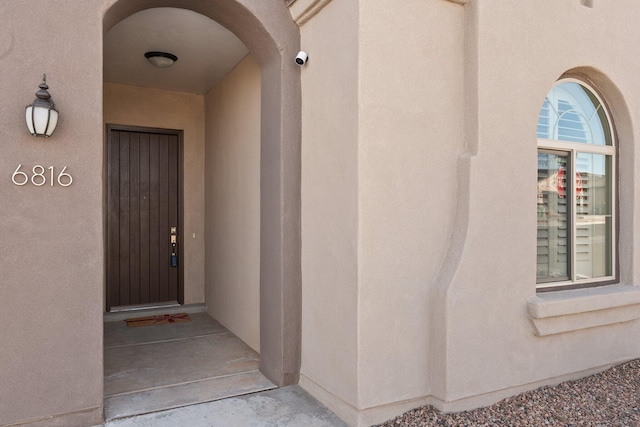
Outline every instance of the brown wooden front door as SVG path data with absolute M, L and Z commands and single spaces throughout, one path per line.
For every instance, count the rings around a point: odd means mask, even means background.
M 180 235 L 176 236 L 175 251 L 171 241 L 171 228 L 176 226 L 176 231 L 180 231 L 180 174 L 181 132 L 116 126 L 110 125 L 107 129 L 107 207 L 107 269 L 106 273 L 107 287 L 107 310 L 117 307 L 176 301 L 181 302 L 181 282 Z

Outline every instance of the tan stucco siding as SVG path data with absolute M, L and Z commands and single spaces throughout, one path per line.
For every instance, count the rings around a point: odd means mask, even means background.
M 89 424 L 99 422 L 102 416 L 102 286 L 103 281 L 102 176 L 102 53 L 100 48 L 102 41 L 100 14 L 93 3 L 76 0 L 65 2 L 54 11 L 50 9 L 50 2 L 36 0 L 27 4 L 18 0 L 0 1 L 0 147 L 2 151 L 0 158 L 0 227 L 4 249 L 0 259 L 1 342 L 0 349 L 0 425 L 76 411 L 75 422 Z M 43 74 L 47 74 L 48 89 L 60 113 L 60 121 L 54 135 L 48 139 L 32 137 L 27 130 L 24 117 L 25 106 L 33 101 Z M 21 163 L 23 171 L 31 175 L 33 166 L 40 165 L 47 169 L 45 175 L 49 179 L 49 167 L 53 166 L 57 175 L 65 165 L 74 182 L 68 187 L 45 185 L 38 187 L 30 183 L 20 187 L 12 183 L 11 176 Z M 73 29 L 73 43 L 69 43 L 69 28 Z M 45 9 L 47 13 L 31 13 Z
M 442 327 L 431 318 L 432 296 L 451 236 L 457 199 L 457 159 L 464 149 L 464 46 L 463 41 L 464 9 L 456 4 L 435 0 L 406 3 L 399 8 L 384 0 L 361 1 L 360 15 L 359 108 L 359 201 L 360 205 L 359 268 L 359 400 L 361 409 L 426 397 L 431 393 L 430 368 L 431 329 Z
M 0 172 L 5 178 L 0 181 L 0 225 L 6 250 L 0 259 L 0 320 L 2 324 L 0 355 L 0 425 L 15 424 L 82 426 L 101 424 L 103 415 L 104 224 L 104 123 L 179 129 L 185 130 L 185 212 L 185 303 L 204 302 L 204 96 L 103 84 L 103 33 L 132 13 L 158 4 L 153 0 L 72 0 L 61 2 L 8 0 L 0 2 L 0 114 L 0 148 Z M 276 172 L 262 176 L 260 189 L 267 202 L 255 211 L 271 225 L 269 234 L 258 242 L 276 249 L 261 259 L 263 293 L 258 294 L 264 305 L 261 338 L 271 334 L 262 345 L 261 369 L 278 384 L 295 383 L 299 368 L 299 101 L 299 70 L 291 61 L 285 68 L 282 57 L 292 58 L 298 50 L 299 34 L 284 5 L 265 8 L 262 0 L 234 0 L 223 2 L 174 1 L 164 5 L 191 8 L 225 25 L 244 40 L 262 66 L 262 78 L 271 83 L 266 90 L 258 84 L 258 100 L 271 108 L 257 108 L 268 119 L 263 127 L 257 120 L 262 153 Z M 49 90 L 61 115 L 57 130 L 49 140 L 29 136 L 24 121 L 24 106 L 31 102 L 45 72 Z M 50 165 L 58 174 L 64 166 L 73 179 L 72 186 L 15 185 L 10 178 L 18 166 L 31 176 L 34 165 L 43 166 L 47 180 Z M 284 207 L 291 220 L 282 222 Z
M 358 19 L 358 2 L 332 2 L 302 28 L 302 48 L 309 52 L 309 62 L 302 70 L 302 217 L 302 351 L 301 384 L 311 390 L 325 390 L 338 399 L 338 404 L 357 405 L 357 328 L 358 174 L 357 142 L 358 42 L 357 28 L 354 24 Z
M 527 301 L 536 295 L 535 270 L 536 244 L 536 193 L 533 185 L 536 175 L 536 124 L 544 98 L 555 81 L 567 71 L 575 71 L 592 82 L 612 109 L 619 140 L 620 160 L 619 166 L 620 280 L 623 285 L 637 285 L 640 281 L 636 251 L 631 248 L 638 246 L 637 224 L 631 213 L 638 208 L 634 179 L 638 162 L 633 136 L 639 130 L 628 118 L 637 116 L 640 109 L 637 62 L 631 59 L 638 33 L 635 23 L 640 17 L 640 10 L 634 1 L 594 2 L 590 8 L 577 1 L 557 2 L 547 0 L 526 3 L 498 2 L 470 2 L 466 12 L 475 23 L 467 35 L 477 46 L 478 60 L 473 79 L 476 83 L 477 103 L 474 108 L 479 126 L 473 137 L 477 155 L 471 159 L 468 232 L 455 277 L 450 284 L 446 301 L 446 334 L 449 344 L 442 360 L 446 361 L 446 386 L 437 393 L 445 401 L 468 400 L 460 406 L 481 404 L 515 392 L 520 387 L 531 387 L 640 355 L 639 322 L 627 322 L 566 332 L 543 337 L 536 336 L 526 307 Z M 588 291 L 574 291 L 565 302 L 566 306 L 576 305 Z M 582 320 L 587 326 L 597 313 L 585 313 Z M 558 315 L 556 322 L 570 322 L 569 316 Z
M 260 69 L 252 56 L 247 56 L 220 82 L 206 94 L 206 263 L 206 292 L 207 310 L 216 319 L 258 352 L 260 349 L 260 140 L 261 117 L 260 100 L 261 86 Z

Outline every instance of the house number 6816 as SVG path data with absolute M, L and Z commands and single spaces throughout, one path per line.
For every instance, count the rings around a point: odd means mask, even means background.
M 59 186 L 67 187 L 71 185 L 73 181 L 73 179 L 71 175 L 65 172 L 68 166 L 66 166 L 55 176 L 54 166 L 50 166 L 46 168 L 40 165 L 33 166 L 31 176 L 20 170 L 23 164 L 20 164 L 16 169 L 12 175 L 12 181 L 15 185 L 22 186 L 30 182 L 36 186 L 42 186 L 46 184 L 48 179 L 51 187 L 55 186 L 56 181 Z

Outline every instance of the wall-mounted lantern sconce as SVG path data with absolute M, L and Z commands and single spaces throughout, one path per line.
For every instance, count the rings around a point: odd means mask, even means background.
M 31 134 L 35 136 L 40 136 L 49 137 L 54 131 L 57 125 L 59 115 L 51 96 L 47 90 L 49 88 L 46 82 L 46 75 L 43 75 L 43 81 L 39 86 L 40 90 L 36 94 L 36 98 L 31 105 L 26 106 L 26 120 L 28 128 Z

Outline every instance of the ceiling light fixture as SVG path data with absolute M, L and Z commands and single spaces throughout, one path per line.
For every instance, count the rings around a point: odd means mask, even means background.
M 152 64 L 157 67 L 162 68 L 166 68 L 172 66 L 176 62 L 178 58 L 174 55 L 169 53 L 156 51 L 151 51 L 144 54 L 145 58 Z

